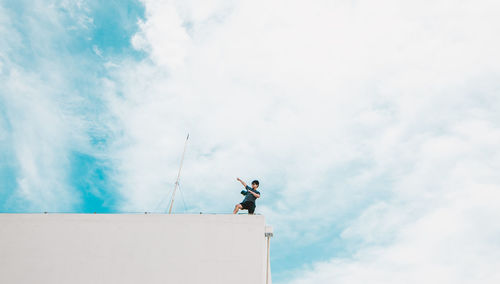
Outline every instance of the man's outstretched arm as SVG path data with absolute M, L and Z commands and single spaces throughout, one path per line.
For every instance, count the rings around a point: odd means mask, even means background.
M 247 185 L 244 181 L 239 178 L 237 178 L 237 182 L 238 180 L 246 189 Z

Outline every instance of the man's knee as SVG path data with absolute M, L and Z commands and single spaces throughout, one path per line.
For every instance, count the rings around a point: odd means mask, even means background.
M 235 208 L 241 209 L 242 207 L 242 205 L 241 204 L 237 204 L 236 203 Z

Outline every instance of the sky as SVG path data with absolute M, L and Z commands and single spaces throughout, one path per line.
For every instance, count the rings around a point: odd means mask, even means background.
M 64 212 L 85 213 L 166 212 L 175 181 L 186 136 L 190 135 L 174 213 L 229 213 L 242 198 L 236 177 L 259 180 L 261 196 L 256 209 L 276 231 L 271 245 L 273 282 L 278 284 L 367 283 L 500 283 L 500 127 L 500 2 L 485 0 L 364 1 L 360 0 L 269 1 L 51 0 L 0 0 L 0 212 Z

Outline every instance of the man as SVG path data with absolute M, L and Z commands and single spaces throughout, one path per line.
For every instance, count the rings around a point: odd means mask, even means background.
M 247 209 L 249 214 L 253 214 L 255 210 L 256 205 L 255 204 L 255 200 L 260 197 L 260 193 L 257 189 L 259 186 L 259 181 L 257 180 L 252 181 L 252 187 L 249 186 L 243 181 L 239 178 L 237 178 L 237 182 L 238 181 L 245 187 L 246 191 L 242 191 L 241 194 L 245 195 L 245 197 L 243 201 L 235 206 L 235 208 L 232 214 L 236 214 L 239 210 L 246 209 Z

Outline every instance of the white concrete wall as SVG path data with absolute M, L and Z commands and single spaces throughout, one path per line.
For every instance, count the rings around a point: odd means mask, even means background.
M 266 251 L 266 244 L 264 235 L 265 225 L 264 217 L 257 215 L 207 215 L 107 214 L 0 214 L 0 283 L 16 284 L 21 283 L 37 284 L 78 283 L 111 284 L 142 283 L 205 284 L 209 283 L 220 284 L 228 283 L 251 284 L 265 283 Z

